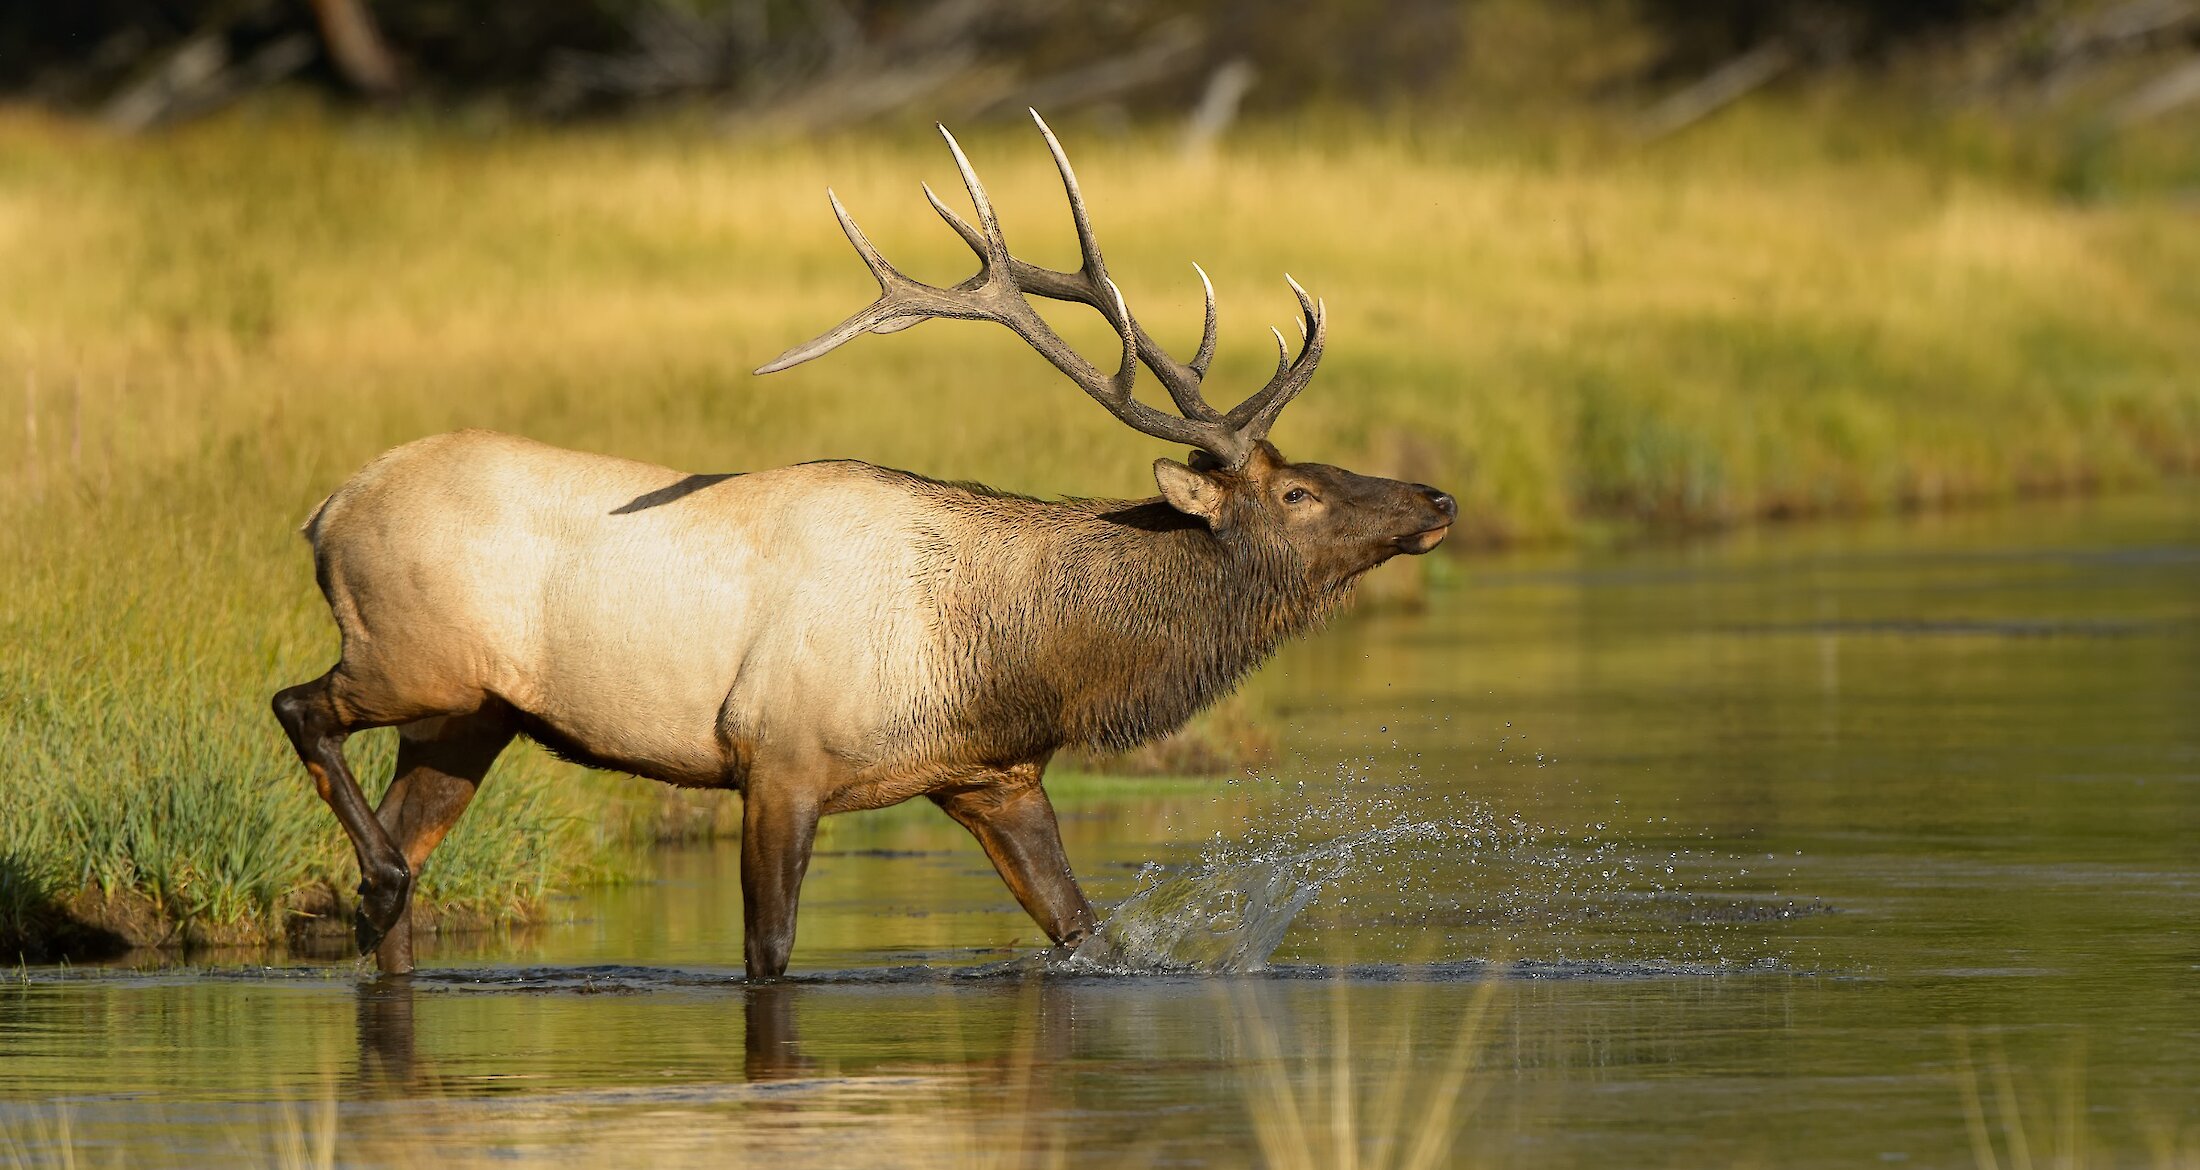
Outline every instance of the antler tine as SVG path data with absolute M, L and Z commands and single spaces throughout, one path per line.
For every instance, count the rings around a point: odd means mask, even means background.
M 1299 355 L 1286 364 L 1282 360 L 1284 342 L 1280 331 L 1274 330 L 1279 346 L 1279 367 L 1266 385 L 1230 411 L 1224 420 L 1241 434 L 1248 446 L 1263 439 L 1282 409 L 1305 388 L 1317 368 L 1326 343 L 1326 303 L 1308 297 L 1293 281 L 1293 287 L 1299 294 L 1305 313 L 1306 338 Z
M 1309 333 L 1316 315 L 1317 307 L 1314 301 L 1307 292 L 1289 273 L 1285 273 L 1285 279 L 1302 307 L 1302 317 L 1299 323 L 1303 341 Z
M 1196 261 L 1193 266 L 1200 277 L 1204 292 L 1204 315 L 1202 339 L 1193 359 L 1189 364 L 1191 370 L 1203 381 L 1215 353 L 1218 334 L 1218 317 L 1216 299 L 1212 283 L 1205 271 Z
M 920 183 L 920 187 L 931 207 L 982 259 L 988 257 L 988 242 L 985 236 L 944 203 L 927 183 Z
M 907 287 L 922 287 L 900 274 L 875 248 L 830 187 L 827 198 L 844 233 L 880 286 L 880 297 L 832 329 L 806 343 L 791 348 L 754 372 L 761 375 L 776 372 L 818 357 L 866 331 L 894 332 L 920 322 L 927 314 L 905 305 L 897 293 Z
M 997 267 L 1000 274 L 1013 278 L 1005 239 L 985 189 L 955 137 L 943 124 L 936 124 L 950 151 L 961 178 L 971 199 L 985 247 L 980 257 L 988 262 L 988 267 Z M 934 205 L 938 207 L 937 198 L 933 197 Z
M 1028 109 L 1048 148 L 1063 184 L 1080 247 L 1083 273 L 1096 286 L 1105 285 L 1108 281 L 1104 260 L 1091 224 L 1088 210 L 1064 148 L 1036 109 Z
M 1116 324 L 1123 343 L 1122 368 L 1116 378 L 1101 386 L 1086 386 L 1087 392 L 1120 421 L 1145 434 L 1170 442 L 1201 448 L 1233 464 L 1241 460 L 1249 445 L 1240 443 L 1236 433 L 1209 420 L 1173 416 L 1150 407 L 1133 396 L 1132 389 L 1140 358 L 1135 329 L 1119 288 L 1109 279 L 1105 286 L 1112 309 L 1111 321 Z M 1035 312 L 1029 317 L 1042 330 L 1047 328 Z M 1039 344 L 1027 335 L 1025 340 Z
M 1061 142 L 1035 108 L 1027 110 L 1042 135 L 1061 179 L 1080 246 L 1081 268 L 1078 274 L 1061 274 L 1063 284 L 1074 286 L 1076 277 L 1081 276 L 1086 287 L 1094 291 L 1111 282 L 1081 189 Z M 1168 354 L 1134 321 L 1125 317 L 1136 336 L 1141 358 L 1159 379 L 1184 417 L 1207 421 L 1220 421 L 1221 415 L 1204 398 L 1199 389 L 1205 373 L 1205 363 L 1196 361 L 1192 366 L 1184 366 Z M 1214 323 L 1212 291 L 1209 284 L 1207 317 L 1201 352 L 1211 358 Z M 1058 299 L 1082 300 L 1107 314 L 1109 307 L 1096 298 L 1072 296 Z M 1046 296 L 1056 295 L 1040 284 L 1022 284 L 1025 289 Z
M 890 278 L 896 272 L 871 243 L 830 186 L 827 193 L 830 206 L 845 235 L 880 285 L 882 292 L 888 291 Z

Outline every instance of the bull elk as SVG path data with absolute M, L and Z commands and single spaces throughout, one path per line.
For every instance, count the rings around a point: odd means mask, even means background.
M 1397 554 L 1425 554 L 1446 536 L 1457 505 L 1438 489 L 1286 460 L 1264 436 L 1314 373 L 1328 335 L 1325 309 L 1294 282 L 1304 340 L 1258 391 L 1224 412 L 1202 390 L 1218 333 L 1210 282 L 1202 340 L 1189 363 L 1166 354 L 1133 318 L 1104 263 L 1079 186 L 1059 143 L 1041 120 L 1083 252 L 1077 272 L 1050 271 L 1011 256 L 984 188 L 954 137 L 941 128 L 975 209 L 974 226 L 924 188 L 932 207 L 978 256 L 978 274 L 950 288 L 922 284 L 894 269 L 833 197 L 839 223 L 882 289 L 875 303 L 756 371 L 767 374 L 816 358 L 864 332 L 889 333 L 935 317 L 1005 324 L 1115 417 L 1143 434 L 1193 449 L 1188 463 L 1154 462 L 1159 498 L 1042 500 L 842 459 L 737 475 L 695 475 L 476 430 L 425 438 L 384 453 L 327 497 L 303 528 L 342 640 L 339 662 L 319 679 L 279 691 L 272 708 L 349 837 L 362 873 L 356 935 L 388 972 L 410 969 L 409 889 L 509 741 L 523 733 L 566 759 L 682 785 L 741 791 L 745 968 L 751 979 L 782 976 L 794 941 L 797 900 L 819 817 L 927 797 L 975 836 L 1019 903 L 1058 946 L 1075 946 L 1099 926 L 1066 858 L 1042 776 L 1051 755 L 1068 745 L 1118 751 L 1167 733 L 1225 693 L 1281 643 L 1332 613 L 1358 577 Z M 1066 345 L 1025 299 L 1031 294 L 1097 309 L 1120 340 L 1120 365 L 1108 374 Z M 371 810 L 342 752 L 349 733 L 391 725 L 400 733 L 393 782 Z M 1131 393 L 1141 364 L 1165 387 L 1176 414 L 1144 404 Z

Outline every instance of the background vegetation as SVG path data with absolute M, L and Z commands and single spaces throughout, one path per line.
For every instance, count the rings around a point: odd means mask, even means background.
M 0 559 L 0 953 L 68 947 L 65 924 L 101 924 L 137 941 L 234 941 L 339 910 L 349 855 L 264 714 L 266 695 L 325 668 L 335 644 L 294 529 L 316 500 L 377 450 L 436 429 L 481 425 L 685 468 L 726 470 L 845 455 L 1037 493 L 1145 495 L 1151 446 L 1081 400 L 1006 332 L 945 323 L 873 340 L 769 381 L 745 372 L 873 295 L 819 197 L 831 182 L 886 252 L 922 278 L 959 278 L 968 254 L 920 203 L 917 180 L 951 191 L 952 170 L 918 118 L 936 108 L 972 112 L 968 143 L 1022 255 L 1060 266 L 1075 254 L 1056 184 L 1034 134 L 964 101 L 925 100 L 828 137 L 726 134 L 727 91 L 640 122 L 557 128 L 512 121 L 481 94 L 370 112 L 332 106 L 333 83 L 272 93 L 152 137 L 126 137 L 28 105 L 0 110 L 0 405 Z M 2200 241 L 2191 210 L 2200 167 L 2190 108 L 2135 122 L 2094 107 L 1926 105 L 1951 56 L 1895 70 L 1912 34 L 1865 19 L 1873 55 L 1725 110 L 1671 109 L 1651 123 L 1588 94 L 1596 77 L 1650 78 L 1718 62 L 1728 43 L 1656 19 L 1619 29 L 1479 5 L 1444 94 L 1397 106 L 1366 97 L 1234 122 L 1139 114 L 1141 101 L 1068 100 L 1064 131 L 1128 296 L 1159 336 L 1189 349 L 1197 328 L 1196 259 L 1216 278 L 1225 332 L 1215 383 L 1250 388 L 1265 374 L 1264 325 L 1289 315 L 1284 268 L 1330 301 L 1334 340 L 1320 380 L 1275 432 L 1287 452 L 1451 486 L 1465 509 L 1461 547 L 2150 484 L 2200 464 Z M 635 842 L 725 827 L 723 805 L 663 805 L 639 782 L 590 778 L 530 750 L 515 752 L 429 872 L 425 903 L 440 913 L 494 918 L 538 911 L 545 891 L 619 875 Z M 1176 758 L 1208 766 L 1248 741 L 1242 712 Z M 1060 313 L 1064 333 L 1095 351 L 1105 342 L 1089 314 Z M 1534 60 L 1568 62 L 1547 100 L 1532 101 Z M 389 745 L 367 736 L 361 773 L 374 776 Z M 30 18 L 0 21 L 20 47 Z
M 1624 103 L 1712 70 L 1720 89 L 1849 73 L 1935 75 L 1945 91 L 1968 102 L 2066 96 L 2077 82 L 2160 80 L 2192 100 L 2191 52 L 2200 47 L 2200 13 L 2189 0 L 1572 0 L 1562 5 L 1506 0 L 1104 0 L 547 0 L 486 8 L 443 0 L 81 0 L 65 5 L 20 5 L 0 14 L 0 86 L 134 127 L 190 119 L 275 83 L 301 84 L 345 100 L 462 108 L 475 115 L 568 119 L 673 107 L 707 110 L 734 127 L 839 125 L 923 106 L 960 121 L 1033 103 L 1059 114 L 1076 108 L 1225 120 L 1240 102 L 1262 113 L 1341 103 L 1382 107 L 1486 99 L 1511 87 L 1542 103 L 1558 96 Z

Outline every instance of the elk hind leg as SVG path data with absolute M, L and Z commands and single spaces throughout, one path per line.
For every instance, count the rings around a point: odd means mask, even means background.
M 375 816 L 404 858 L 415 881 L 423 871 L 429 856 L 463 813 L 498 756 L 516 734 L 511 713 L 498 703 L 473 713 L 420 720 L 399 726 L 399 745 L 391 784 Z M 376 952 L 379 969 L 386 974 L 405 974 L 413 969 L 412 910 L 409 903 L 381 940 Z
M 360 909 L 356 926 L 362 950 L 372 949 L 404 910 L 411 888 L 411 872 L 403 855 L 373 813 L 347 763 L 343 749 L 349 733 L 379 724 L 347 714 L 336 695 L 337 669 L 319 678 L 278 692 L 270 704 L 323 799 L 330 805 L 354 848 L 361 874 Z
M 1029 777 L 1011 776 L 1003 783 L 961 788 L 932 794 L 931 799 L 974 835 L 1021 906 L 1058 946 L 1074 947 L 1098 929 L 1098 918 L 1074 877 L 1062 843 L 1057 818 L 1035 773 Z

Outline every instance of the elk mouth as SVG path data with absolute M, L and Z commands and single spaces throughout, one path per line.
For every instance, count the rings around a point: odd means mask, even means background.
M 1421 555 L 1433 550 L 1448 534 L 1452 523 L 1446 522 L 1397 539 L 1395 543 L 1400 552 L 1410 555 Z

